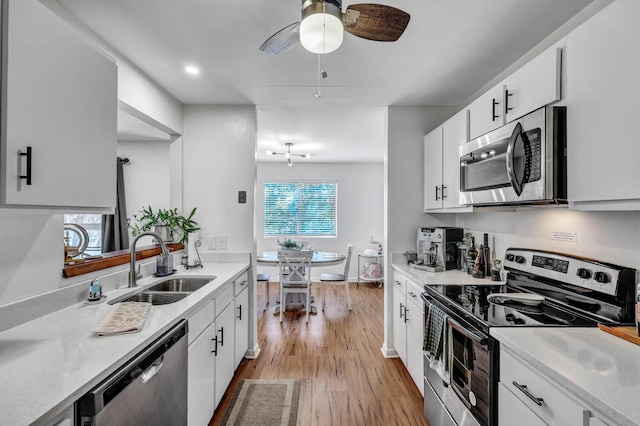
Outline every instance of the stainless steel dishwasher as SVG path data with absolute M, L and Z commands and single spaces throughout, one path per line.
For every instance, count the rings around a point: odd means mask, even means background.
M 187 425 L 187 341 L 188 325 L 187 320 L 182 320 L 114 373 L 76 402 L 76 425 L 84 426 L 167 425 Z

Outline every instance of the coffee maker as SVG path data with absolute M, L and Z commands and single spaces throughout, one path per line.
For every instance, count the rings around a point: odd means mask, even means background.
M 457 243 L 462 241 L 464 232 L 462 228 L 452 227 L 440 227 L 436 228 L 424 227 L 419 227 L 417 233 L 417 262 L 410 266 L 414 268 L 434 272 L 453 269 L 457 269 L 458 253 Z

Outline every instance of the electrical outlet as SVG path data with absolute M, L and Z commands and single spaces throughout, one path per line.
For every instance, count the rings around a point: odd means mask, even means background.
M 210 250 L 216 250 L 216 237 L 214 236 L 208 236 L 206 240 L 207 244 L 207 249 Z
M 218 235 L 215 237 L 216 241 L 216 248 L 219 249 L 226 249 L 227 247 L 227 236 L 225 235 Z

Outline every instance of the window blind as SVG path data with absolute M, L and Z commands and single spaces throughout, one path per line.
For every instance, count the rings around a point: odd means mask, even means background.
M 265 182 L 264 187 L 264 236 L 285 235 L 316 236 L 336 236 L 337 192 L 337 182 Z

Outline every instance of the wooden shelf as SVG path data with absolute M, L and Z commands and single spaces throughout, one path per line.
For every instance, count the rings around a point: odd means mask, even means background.
M 617 337 L 624 339 L 637 345 L 640 345 L 640 337 L 638 334 L 636 327 L 628 326 L 619 326 L 613 327 L 602 324 L 598 324 L 598 328 Z
M 63 277 L 68 278 L 128 263 L 130 260 L 130 250 L 121 250 L 106 254 L 100 259 L 88 260 L 81 263 L 70 265 L 66 265 L 63 270 Z M 159 255 L 161 252 L 160 246 L 146 246 L 136 251 L 136 260 L 143 259 Z M 183 249 L 184 244 L 167 244 L 167 247 L 171 252 Z

